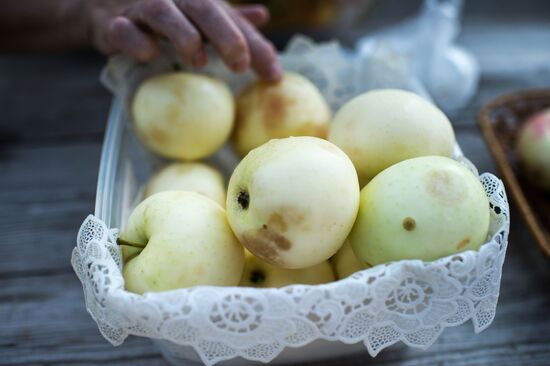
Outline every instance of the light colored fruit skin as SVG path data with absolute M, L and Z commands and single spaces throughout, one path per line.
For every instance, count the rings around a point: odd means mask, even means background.
M 344 105 L 336 114 L 331 125 L 328 139 L 337 145 L 348 155 L 355 165 L 362 187 L 377 174 L 388 167 L 400 161 L 420 156 L 435 155 L 451 157 L 455 141 L 452 125 L 444 114 L 435 106 L 421 97 L 413 93 L 401 90 L 391 89 L 382 89 L 365 93 L 353 99 Z
M 250 152 L 237 167 L 230 179 L 226 206 L 230 225 L 242 244 L 258 257 L 272 264 L 286 268 L 306 268 L 325 261 L 338 250 L 348 235 L 357 214 L 359 199 L 359 187 L 356 173 L 350 160 L 339 148 L 325 140 L 312 137 L 290 137 L 283 139 L 273 140 Z M 238 201 L 239 193 L 243 190 L 249 191 L 250 201 L 249 208 L 244 211 Z
M 118 238 L 126 241 L 146 245 L 140 253 L 136 253 L 135 248 L 122 247 L 125 261 L 123 273 L 127 290 L 138 293 L 162 291 L 198 285 L 238 285 L 244 266 L 244 250 L 233 234 L 227 222 L 224 209 L 212 200 L 194 192 L 176 191 L 166 191 L 151 196 L 138 205 L 131 214 L 126 225 Z
M 208 156 L 218 150 L 228 138 L 233 127 L 235 110 L 234 100 L 230 90 L 223 82 L 210 77 L 179 72 L 158 75 L 144 81 L 139 87 L 133 99 L 132 110 L 135 128 L 142 141 L 155 152 L 166 157 L 193 160 Z
M 354 273 L 362 270 L 369 267 L 360 262 L 355 255 L 348 239 L 346 241 L 340 249 L 330 260 L 333 266 L 336 273 L 338 279 L 342 279 L 347 277 Z
M 242 157 L 251 150 L 272 139 L 293 136 L 313 136 L 323 138 L 327 137 L 331 113 L 329 107 L 316 86 L 303 76 L 293 73 L 287 72 L 279 83 L 270 83 L 259 81 L 248 87 L 237 99 L 237 112 L 236 125 L 233 137 L 235 148 Z
M 418 259 L 429 261 L 466 250 L 476 250 L 486 241 L 489 224 L 489 203 L 483 188 L 477 177 L 458 162 L 445 157 L 421 157 L 401 162 L 387 169 L 378 175 L 362 189 L 359 214 L 349 238 L 356 256 L 361 262 L 372 265 L 404 259 Z
M 225 185 L 223 175 L 216 169 L 204 163 L 192 162 L 194 163 L 172 163 L 166 166 L 151 177 L 144 191 L 144 198 L 163 191 L 174 190 L 180 190 L 196 192 L 201 194 L 213 200 L 225 208 L 226 194 Z
M 267 263 L 256 257 L 247 250 L 245 253 L 245 265 L 242 277 L 239 286 L 247 287 L 270 288 L 277 288 L 295 284 L 300 284 L 313 285 L 331 282 L 335 280 L 335 276 L 332 268 L 328 261 L 326 261 L 311 267 L 300 269 L 287 269 L 274 266 Z M 261 271 L 265 276 L 265 280 L 260 283 L 251 282 L 251 273 L 254 271 Z
M 550 110 L 546 110 L 534 116 L 527 121 L 524 127 L 520 130 L 517 143 L 517 151 L 521 161 L 529 178 L 532 183 L 546 190 L 550 191 Z

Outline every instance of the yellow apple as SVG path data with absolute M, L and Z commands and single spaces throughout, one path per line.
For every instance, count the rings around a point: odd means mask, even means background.
M 523 166 L 528 177 L 532 183 L 542 188 L 550 191 L 550 108 L 531 117 L 519 131 L 517 143 L 517 152 Z
M 181 190 L 197 192 L 212 199 L 221 205 L 225 207 L 226 193 L 224 179 L 221 173 L 216 169 L 206 164 L 197 162 L 192 162 L 188 163 L 172 163 L 166 166 L 151 177 L 145 188 L 144 194 L 144 198 L 163 191 L 174 190 Z
M 123 248 L 125 288 L 129 291 L 137 293 L 163 291 L 199 285 L 238 285 L 244 266 L 244 250 L 233 234 L 227 222 L 225 210 L 214 201 L 198 193 L 182 191 L 165 191 L 151 196 L 142 202 L 134 209 L 117 241 Z
M 282 287 L 294 284 L 306 284 L 313 285 L 331 282 L 335 280 L 334 271 L 327 260 L 311 267 L 300 269 L 287 269 L 271 265 L 263 261 L 252 254 L 248 251 L 245 251 L 245 264 L 243 274 L 241 279 L 240 286 L 265 288 L 272 287 Z
M 236 125 L 233 138 L 236 150 L 243 156 L 253 149 L 274 138 L 282 138 L 292 136 L 314 136 L 326 139 L 331 115 L 329 107 L 316 86 L 307 79 L 298 74 L 287 72 L 279 83 L 270 83 L 263 81 L 257 81 L 244 90 L 237 100 L 237 114 Z
M 356 172 L 350 160 L 337 146 L 323 139 L 312 137 L 290 137 L 282 139 L 275 139 L 253 150 L 241 161 L 230 178 L 226 205 L 229 223 L 242 244 L 254 254 L 270 264 L 293 269 L 310 267 L 328 259 L 339 249 L 350 231 L 357 214 L 359 202 L 359 186 Z
M 139 87 L 134 97 L 132 105 L 132 114 L 136 131 L 143 143 L 157 153 L 166 157 L 190 160 L 202 158 L 212 154 L 221 147 L 228 138 L 233 128 L 235 108 L 233 96 L 227 86 L 221 81 L 207 76 L 178 72 L 156 75 L 144 81 Z
M 362 187 L 377 174 L 388 167 L 400 161 L 419 156 L 435 155 L 451 157 L 455 141 L 454 133 L 451 124 L 445 115 L 435 106 L 421 97 L 413 93 L 401 90 L 389 89 L 382 89 L 368 92 L 356 97 L 347 103 L 336 113 L 329 132 L 329 140 L 341 148 L 352 160 L 358 173 L 360 183 Z
M 342 279 L 347 277 L 354 273 L 367 268 L 367 266 L 362 263 L 356 258 L 348 239 L 340 249 L 330 260 L 335 270 L 338 279 Z
M 466 250 L 476 250 L 486 241 L 490 219 L 489 203 L 482 185 L 476 176 L 460 163 L 445 157 L 430 156 L 410 159 L 394 165 L 380 173 L 362 189 L 359 213 L 349 239 L 357 258 L 363 263 L 373 265 L 404 259 L 418 259 L 429 261 Z

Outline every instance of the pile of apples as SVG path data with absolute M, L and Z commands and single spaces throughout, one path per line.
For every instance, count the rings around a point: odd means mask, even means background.
M 132 111 L 135 130 L 143 143 L 156 153 L 177 160 L 154 175 L 146 186 L 144 199 L 132 212 L 118 239 L 122 249 L 126 290 L 138 293 L 168 290 L 199 285 L 277 287 L 293 284 L 318 284 L 333 281 L 370 266 L 405 259 L 432 260 L 466 250 L 477 250 L 486 239 L 489 225 L 489 203 L 478 178 L 461 164 L 451 159 L 455 141 L 451 123 L 438 108 L 415 94 L 400 90 L 376 90 L 357 96 L 340 108 L 333 117 L 322 95 L 313 83 L 298 74 L 288 72 L 279 83 L 253 82 L 235 99 L 224 82 L 207 76 L 177 72 L 155 76 L 143 82 L 133 98 Z M 226 190 L 223 176 L 216 169 L 197 160 L 215 153 L 229 138 L 242 159 L 232 174 Z

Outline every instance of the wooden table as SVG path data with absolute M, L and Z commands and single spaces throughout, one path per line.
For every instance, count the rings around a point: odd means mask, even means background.
M 104 60 L 95 54 L 83 52 L 48 56 L 13 54 L 0 56 L 0 211 L 0 365 L 89 365 L 102 363 L 109 365 L 165 365 L 164 360 L 148 340 L 131 336 L 122 346 L 114 348 L 102 338 L 84 307 L 82 289 L 70 265 L 70 255 L 79 226 L 86 215 L 93 212 L 100 151 L 110 97 L 98 82 L 98 74 Z M 366 354 L 343 360 L 325 361 L 322 365 L 550 365 L 550 261 L 541 256 L 516 209 L 512 205 L 512 228 L 496 318 L 491 326 L 481 334 L 474 335 L 471 323 L 446 330 L 430 350 L 422 351 L 398 345 L 384 351 L 374 360 Z M 530 12 L 519 9 L 519 18 L 467 15 L 461 40 L 480 60 L 483 74 L 478 94 L 467 108 L 456 113 L 453 120 L 458 139 L 465 152 L 481 171 L 497 172 L 475 122 L 476 115 L 481 105 L 499 94 L 513 90 L 550 85 L 550 23 L 538 18 L 536 8 Z

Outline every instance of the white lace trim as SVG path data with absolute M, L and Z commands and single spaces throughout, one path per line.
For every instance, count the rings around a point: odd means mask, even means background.
M 509 228 L 509 210 L 503 185 L 499 179 L 487 173 L 480 177 L 491 205 L 490 239 L 477 252 L 469 251 L 430 262 L 415 260 L 401 261 L 373 267 L 336 282 L 315 286 L 294 285 L 279 289 L 257 289 L 234 287 L 194 287 L 167 292 L 138 295 L 125 291 L 120 252 L 116 243 L 117 229 L 108 229 L 102 221 L 91 215 L 85 220 L 78 234 L 77 246 L 73 251 L 72 264 L 83 285 L 87 309 L 97 323 L 103 336 L 115 345 L 121 344 L 129 334 L 168 340 L 178 345 L 192 346 L 205 364 L 209 365 L 239 356 L 245 359 L 267 362 L 273 359 L 286 347 L 299 347 L 318 339 L 348 343 L 362 342 L 373 357 L 386 347 L 400 341 L 412 347 L 428 348 L 446 327 L 459 325 L 471 319 L 476 332 L 480 332 L 490 324 L 494 318 Z

